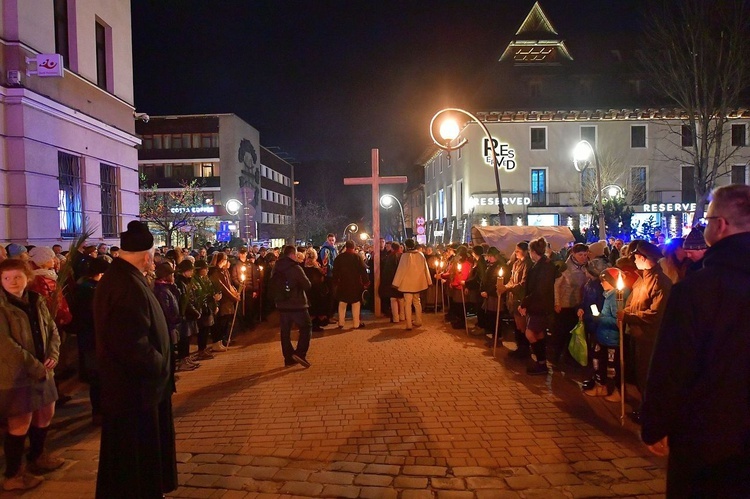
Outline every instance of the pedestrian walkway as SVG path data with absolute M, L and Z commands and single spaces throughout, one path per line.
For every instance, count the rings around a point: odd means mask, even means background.
M 665 489 L 665 460 L 651 457 L 631 423 L 621 428 L 615 404 L 583 396 L 576 381 L 563 372 L 544 377 L 526 376 L 524 362 L 507 358 L 507 350 L 499 348 L 496 360 L 483 341 L 443 324 L 441 315 L 426 314 L 424 326 L 407 332 L 403 325 L 364 316 L 366 330 L 330 328 L 314 335 L 308 357 L 312 368 L 283 367 L 275 316 L 251 332 L 239 334 L 230 349 L 191 372 L 181 373 L 174 402 L 181 487 L 169 497 L 218 498 L 316 497 L 420 499 L 505 498 L 662 497 Z M 93 497 L 100 432 L 91 426 L 85 392 L 81 392 L 56 416 L 50 447 L 69 461 L 62 469 L 48 475 L 45 483 L 26 497 Z

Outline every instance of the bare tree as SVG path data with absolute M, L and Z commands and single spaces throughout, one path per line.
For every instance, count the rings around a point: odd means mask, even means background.
M 688 0 L 672 1 L 662 0 L 654 5 L 646 20 L 645 29 L 645 46 L 640 59 L 650 81 L 658 93 L 669 98 L 684 113 L 678 118 L 692 136 L 692 145 L 675 148 L 686 151 L 684 157 L 669 157 L 669 159 L 693 166 L 696 203 L 695 224 L 703 217 L 708 196 L 715 184 L 717 177 L 726 172 L 728 160 L 736 150 L 728 142 L 729 129 L 728 119 L 740 103 L 741 98 L 748 87 L 750 56 L 748 5 L 746 0 Z M 674 132 L 682 135 L 683 128 L 673 127 Z
M 140 216 L 142 220 L 152 224 L 165 235 L 166 243 L 171 246 L 173 242 L 173 235 L 181 231 L 201 229 L 205 228 L 206 215 L 201 213 L 200 209 L 203 203 L 203 194 L 197 180 L 183 183 L 180 189 L 160 192 L 157 184 L 149 185 L 142 184 L 140 199 Z M 145 178 L 141 178 L 142 182 L 145 182 Z
M 294 225 L 290 224 L 285 227 L 285 234 L 289 239 L 294 235 L 299 239 L 306 241 L 312 241 L 316 244 L 322 243 L 329 232 L 339 234 L 340 229 L 344 227 L 346 220 L 343 215 L 337 215 L 322 204 L 310 201 L 304 203 L 299 200 L 296 200 Z

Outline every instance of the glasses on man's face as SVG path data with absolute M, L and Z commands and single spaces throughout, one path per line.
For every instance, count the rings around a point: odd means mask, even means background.
M 730 225 L 726 218 L 721 216 L 705 216 L 704 219 L 708 221 L 706 222 L 710 222 L 710 220 L 716 219 L 720 219 L 724 220 L 725 225 Z

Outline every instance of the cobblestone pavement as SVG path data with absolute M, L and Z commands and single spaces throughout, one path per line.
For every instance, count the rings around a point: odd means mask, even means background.
M 216 498 L 317 497 L 418 499 L 509 498 L 662 497 L 665 489 L 665 461 L 651 456 L 638 439 L 637 428 L 628 422 L 621 428 L 618 417 L 619 405 L 581 395 L 575 374 L 555 372 L 545 378 L 525 375 L 525 363 L 507 357 L 508 350 L 499 347 L 496 360 L 481 338 L 471 337 L 442 323 L 442 316 L 427 313 L 424 326 L 407 332 L 402 324 L 369 318 L 365 330 L 331 329 L 314 335 L 308 357 L 313 367 L 283 367 L 275 316 L 254 331 L 240 334 L 231 348 L 192 372 L 181 373 L 174 402 L 181 487 L 169 497 Z M 50 447 L 69 461 L 62 469 L 48 475 L 44 484 L 24 497 L 93 497 L 100 432 L 91 426 L 86 395 L 81 386 L 72 401 L 57 412 Z

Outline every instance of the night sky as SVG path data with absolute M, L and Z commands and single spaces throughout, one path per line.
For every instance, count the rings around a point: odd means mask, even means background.
M 341 177 L 369 174 L 370 149 L 379 147 L 384 174 L 405 174 L 430 143 L 428 125 L 433 113 L 446 106 L 472 108 L 472 87 L 497 60 L 534 3 L 530 0 L 421 1 L 409 0 L 254 1 L 250 0 L 132 0 L 132 15 L 136 108 L 149 114 L 235 113 L 259 130 L 262 146 L 277 146 L 298 161 L 296 176 L 301 180 L 300 197 L 316 198 L 320 193 L 310 188 L 321 180 L 321 167 L 330 173 L 324 180 L 341 187 Z M 639 7 L 647 0 L 542 0 L 542 8 L 563 37 L 572 30 L 606 31 L 612 25 L 634 23 L 639 17 Z

